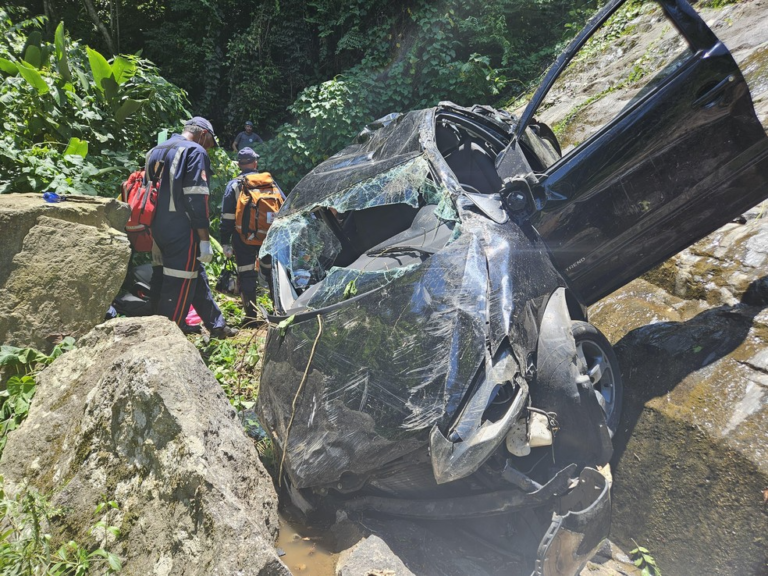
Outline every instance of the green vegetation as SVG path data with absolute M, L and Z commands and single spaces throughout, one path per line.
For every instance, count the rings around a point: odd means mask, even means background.
M 0 34 L 5 40 L 0 46 L 0 115 L 3 119 L 3 130 L 0 136 L 0 192 L 20 192 L 52 190 L 62 193 L 116 195 L 120 184 L 141 161 L 160 128 L 176 126 L 187 113 L 188 104 L 184 92 L 163 78 L 150 62 L 137 56 L 116 56 L 109 61 L 100 53 L 71 39 L 61 23 L 51 38 L 43 38 L 40 18 L 15 22 L 10 13 L 0 8 Z
M 31 348 L 20 348 L 6 345 L 0 346 L 0 372 L 12 374 L 8 380 L 5 389 L 0 391 L 0 457 L 7 443 L 7 435 L 18 427 L 27 417 L 31 403 L 36 391 L 36 374 L 64 352 L 74 348 L 74 339 L 67 337 L 48 355 Z
M 630 551 L 630 556 L 634 563 L 641 571 L 641 576 L 662 576 L 661 570 L 658 567 L 655 560 L 647 548 L 640 546 L 635 541 L 636 548 Z
M 0 573 L 11 576 L 86 576 L 96 570 L 101 574 L 113 574 L 121 571 L 121 561 L 116 555 L 104 548 L 119 538 L 120 533 L 118 528 L 107 523 L 107 513 L 87 531 L 94 541 L 88 547 L 75 541 L 68 541 L 55 546 L 51 521 L 61 515 L 62 511 L 51 504 L 49 500 L 30 488 L 25 488 L 12 496 L 6 493 L 3 479 L 0 475 Z M 109 501 L 98 505 L 94 514 L 98 517 L 104 510 L 117 509 L 117 502 Z
M 227 340 L 209 339 L 199 336 L 191 338 L 198 348 L 204 361 L 222 387 L 231 404 L 240 414 L 241 421 L 248 435 L 254 439 L 263 464 L 272 472 L 276 473 L 276 459 L 272 442 L 261 427 L 253 411 L 258 396 L 263 352 L 266 336 L 265 323 L 243 329 L 236 337 Z M 214 292 L 215 300 L 224 313 L 229 324 L 236 325 L 243 319 L 244 314 L 239 301 L 227 295 Z M 265 291 L 258 296 L 257 304 L 272 312 L 272 302 Z M 216 265 L 217 260 L 223 260 L 223 256 L 217 255 L 212 264 Z
M 264 334 L 257 331 L 244 331 L 236 337 L 228 340 L 212 339 L 206 342 L 205 338 L 199 337 L 195 339 L 204 360 L 222 387 L 234 408 L 239 411 L 253 408 L 257 396 L 261 355 L 264 342 Z
M 103 515 L 88 531 L 95 541 L 86 546 L 73 540 L 55 544 L 51 521 L 61 516 L 62 511 L 52 505 L 48 499 L 31 488 L 23 487 L 14 495 L 6 494 L 3 477 L 0 475 L 0 573 L 21 576 L 85 576 L 95 569 L 108 574 L 119 572 L 122 567 L 119 558 L 104 547 L 108 542 L 114 542 L 119 536 L 119 530 L 106 522 L 107 514 L 101 512 L 117 508 L 117 502 L 107 500 L 96 507 L 95 515 Z M 0 456 L 5 447 L 8 434 L 14 430 L 26 419 L 37 388 L 36 375 L 63 353 L 74 348 L 74 339 L 67 337 L 48 355 L 30 348 L 20 348 L 6 345 L 0 346 L 0 368 L 6 376 L 11 373 L 4 390 L 0 391 Z
M 219 382 L 236 411 L 247 410 L 253 407 L 258 393 L 258 384 L 260 372 L 260 364 L 265 338 L 264 323 L 251 328 L 243 330 L 234 338 L 226 340 L 208 339 L 201 336 L 193 337 L 193 341 L 200 350 L 203 359 Z M 224 314 L 228 324 L 234 326 L 239 326 L 245 317 L 239 297 L 213 291 L 215 300 Z M 213 239 L 214 258 L 211 263 L 205 265 L 207 275 L 213 284 L 227 265 L 220 244 Z M 272 303 L 266 289 L 258 291 L 256 304 L 272 312 Z
M 166 2 L 87 0 L 85 14 L 81 4 L 55 0 L 11 0 L 3 15 L 11 46 L 2 56 L 17 67 L 13 78 L 31 94 L 40 87 L 40 117 L 63 112 L 47 101 L 64 98 L 68 123 L 87 124 L 89 130 L 63 135 L 53 130 L 15 145 L 14 154 L 0 169 L 5 191 L 54 189 L 107 195 L 138 163 L 160 128 L 173 128 L 190 111 L 211 118 L 225 148 L 249 117 L 268 142 L 259 147 L 262 168 L 271 171 L 288 190 L 311 168 L 351 141 L 364 125 L 385 114 L 433 105 L 444 99 L 463 104 L 505 102 L 534 82 L 599 4 L 599 0 L 448 0 L 440 3 L 418 0 L 395 3 L 382 0 L 269 0 L 243 4 L 230 0 L 212 3 L 202 0 L 170 0 Z M 220 152 L 214 154 L 214 193 L 225 180 L 226 160 Z M 56 33 L 59 21 L 93 51 Z M 22 83 L 29 69 L 37 72 L 49 89 L 35 80 L 29 86 Z M 66 88 L 68 81 L 83 105 Z

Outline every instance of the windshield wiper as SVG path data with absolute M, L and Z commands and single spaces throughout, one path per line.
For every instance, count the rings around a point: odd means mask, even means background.
M 431 256 L 437 252 L 437 250 L 426 249 L 422 247 L 403 245 L 397 245 L 399 246 L 394 246 L 371 250 L 366 252 L 366 256 L 375 257 L 387 255 L 391 253 L 414 252 L 418 252 L 427 256 Z

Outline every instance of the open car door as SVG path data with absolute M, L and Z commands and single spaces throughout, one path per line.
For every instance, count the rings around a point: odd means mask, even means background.
M 542 210 L 532 215 L 532 222 L 549 247 L 555 261 L 571 287 L 585 304 L 593 303 L 742 213 L 768 196 L 768 139 L 756 116 L 747 84 L 731 54 L 685 0 L 659 0 L 660 8 L 649 19 L 662 27 L 658 41 L 665 56 L 676 43 L 680 54 L 655 65 L 639 84 L 630 77 L 617 88 L 633 86 L 622 109 L 536 177 L 535 195 L 545 199 Z M 518 142 L 527 126 L 537 127 L 533 117 L 548 92 L 570 62 L 577 62 L 588 40 L 622 7 L 623 0 L 613 0 L 591 21 L 552 67 L 515 128 Z M 581 103 L 578 111 L 589 120 L 589 110 L 596 98 Z M 602 91 L 611 94 L 616 87 Z

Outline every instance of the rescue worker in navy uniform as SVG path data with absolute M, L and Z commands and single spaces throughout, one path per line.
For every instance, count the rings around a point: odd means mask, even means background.
M 238 152 L 238 163 L 240 170 L 238 177 L 228 182 L 222 201 L 220 233 L 220 239 L 225 257 L 230 258 L 234 255 L 237 267 L 241 297 L 246 315 L 245 324 L 256 320 L 255 304 L 259 270 L 257 264 L 260 246 L 247 245 L 242 240 L 239 233 L 235 231 L 236 208 L 238 197 L 238 178 L 246 174 L 257 172 L 259 155 L 250 148 L 245 147 Z M 269 285 L 271 285 L 269 270 L 261 270 L 262 274 L 266 277 Z M 279 186 L 275 184 L 284 200 L 285 196 Z
M 213 254 L 209 239 L 208 179 L 211 173 L 207 150 L 217 145 L 213 128 L 209 121 L 201 117 L 194 117 L 186 123 L 181 135 L 176 134 L 149 152 L 147 164 L 152 178 L 161 173 L 157 210 L 152 226 L 153 237 L 162 257 L 162 285 L 157 313 L 169 318 L 183 329 L 187 328 L 185 320 L 191 303 L 214 338 L 234 336 L 239 331 L 227 325 L 221 311 L 213 300 L 202 263 L 211 262 Z

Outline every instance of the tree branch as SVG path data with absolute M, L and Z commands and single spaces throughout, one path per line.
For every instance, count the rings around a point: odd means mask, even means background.
M 102 35 L 104 39 L 108 49 L 112 55 L 116 54 L 114 42 L 112 37 L 104 24 L 100 20 L 97 12 L 91 0 L 83 0 L 83 3 L 93 23 Z

